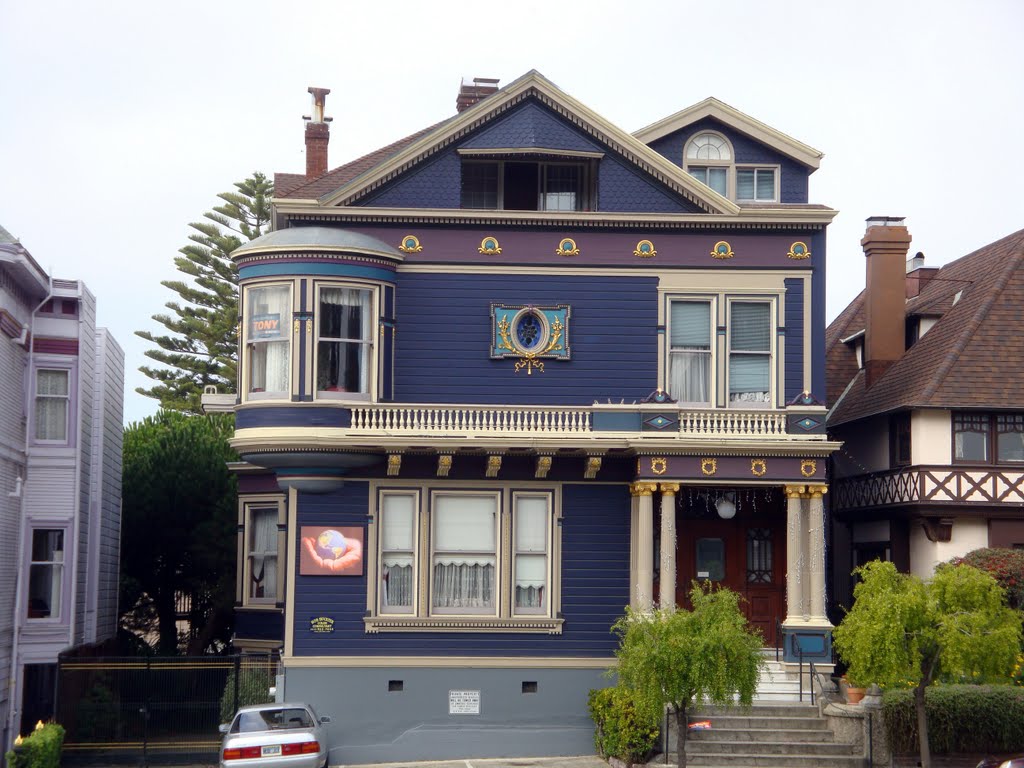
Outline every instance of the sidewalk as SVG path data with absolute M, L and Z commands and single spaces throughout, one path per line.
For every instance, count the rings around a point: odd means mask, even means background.
M 347 764 L 331 765 L 331 768 L 418 768 L 422 766 L 433 768 L 608 768 L 608 763 L 596 756 L 579 756 L 577 757 L 549 757 L 495 758 L 434 761 L 422 761 L 395 763 L 377 763 L 370 765 Z

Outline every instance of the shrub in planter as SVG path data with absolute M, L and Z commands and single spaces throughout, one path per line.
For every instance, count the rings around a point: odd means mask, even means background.
M 9 768 L 59 768 L 61 751 L 65 732 L 63 727 L 54 723 L 50 723 L 38 728 L 23 740 L 18 751 L 8 751 L 5 756 L 6 763 Z
M 973 752 L 996 753 L 1018 752 L 1024 750 L 1024 689 L 1007 685 L 942 685 L 928 687 L 925 697 L 927 724 L 931 750 L 937 753 L 966 753 Z M 917 720 L 912 689 L 891 689 L 883 693 L 883 717 L 888 738 L 894 753 L 914 753 L 918 748 Z
M 658 735 L 658 722 L 656 717 L 643 713 L 628 691 L 620 686 L 591 690 L 588 699 L 588 709 L 595 724 L 595 747 L 602 757 L 615 757 L 629 764 L 643 762 L 653 749 Z

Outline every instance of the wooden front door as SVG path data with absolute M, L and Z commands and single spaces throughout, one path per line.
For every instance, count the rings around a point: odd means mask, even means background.
M 776 644 L 776 622 L 785 618 L 785 540 L 782 520 L 767 516 L 751 517 L 738 515 L 731 520 L 715 519 L 677 519 L 677 605 L 690 607 L 688 596 L 693 581 L 710 582 L 727 587 L 744 597 L 742 607 L 751 625 L 760 630 L 767 648 Z

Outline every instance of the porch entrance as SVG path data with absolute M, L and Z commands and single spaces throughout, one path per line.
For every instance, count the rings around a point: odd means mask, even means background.
M 742 607 L 751 625 L 761 631 L 766 647 L 777 645 L 776 624 L 785 618 L 786 515 L 781 494 L 760 489 L 714 494 L 680 495 L 676 518 L 677 544 L 677 572 L 676 601 L 678 605 L 689 607 L 688 595 L 693 581 L 709 581 L 729 588 L 745 598 Z M 733 518 L 723 520 L 719 508 L 724 512 L 735 511 Z M 724 498 L 729 504 L 715 504 Z

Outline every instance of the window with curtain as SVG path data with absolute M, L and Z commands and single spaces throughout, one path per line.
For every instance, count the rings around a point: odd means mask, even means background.
M 248 523 L 248 559 L 249 581 L 248 597 L 252 600 L 277 601 L 278 551 L 278 509 L 276 505 L 269 507 L 250 508 Z
M 290 391 L 291 285 L 251 287 L 246 292 L 246 351 L 249 362 L 249 376 L 248 391 L 252 394 L 272 394 L 284 397 Z
M 764 302 L 733 302 L 730 311 L 729 337 L 730 341 L 729 372 L 729 403 L 742 406 L 770 404 L 771 358 L 771 304 Z
M 29 574 L 27 618 L 59 618 L 61 611 L 63 579 L 64 549 L 64 529 L 36 529 L 32 531 L 31 552 L 31 561 Z
M 433 537 L 431 603 L 433 611 L 439 613 L 493 614 L 496 610 L 497 564 L 498 499 L 496 495 L 438 494 L 433 497 L 432 524 Z
M 36 373 L 35 422 L 35 439 L 41 441 L 67 442 L 68 437 L 68 419 L 70 399 L 69 379 L 71 374 L 68 370 L 38 369 Z
M 711 343 L 711 303 L 704 301 L 672 301 L 670 307 L 670 344 L 667 388 L 671 397 L 681 402 L 707 404 L 711 402 L 711 368 L 712 364 Z
M 318 314 L 317 369 L 317 394 L 344 392 L 366 394 L 369 390 L 371 335 L 371 291 L 366 289 L 324 286 L 320 288 Z
M 514 530 L 513 573 L 514 591 L 513 614 L 547 614 L 550 496 L 516 495 L 514 499 Z
M 380 510 L 380 531 L 381 549 L 380 574 L 380 613 L 412 614 L 414 608 L 415 580 L 416 494 L 388 493 L 382 496 Z

